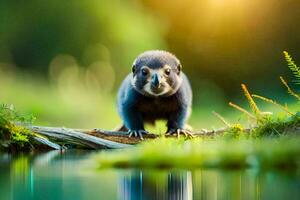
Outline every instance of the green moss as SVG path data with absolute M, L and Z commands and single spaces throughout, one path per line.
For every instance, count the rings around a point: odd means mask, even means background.
M 32 123 L 34 119 L 34 117 L 30 115 L 23 115 L 16 111 L 12 105 L 8 105 L 2 104 L 0 107 L 0 148 L 10 150 L 28 150 L 30 147 L 32 132 L 24 126 Z
M 252 131 L 251 134 L 254 137 L 258 137 L 269 136 L 267 137 L 277 136 L 292 135 L 299 134 L 300 121 L 300 117 L 299 112 L 295 115 L 287 118 L 281 118 L 283 119 L 277 118 L 276 119 L 270 118 L 266 119 L 263 123 Z
M 248 133 L 244 131 L 244 127 L 240 124 L 235 124 L 231 126 L 223 135 L 219 136 L 219 138 L 224 139 L 238 139 L 247 138 L 249 137 L 249 133 Z

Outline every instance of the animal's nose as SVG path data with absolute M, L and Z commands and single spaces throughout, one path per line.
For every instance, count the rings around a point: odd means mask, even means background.
M 151 82 L 152 86 L 156 88 L 159 88 L 160 84 L 160 78 L 158 74 L 154 74 L 152 77 Z

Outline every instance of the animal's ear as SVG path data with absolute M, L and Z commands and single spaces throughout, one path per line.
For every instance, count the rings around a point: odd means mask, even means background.
M 134 74 L 136 70 L 136 65 L 134 63 L 132 66 L 132 73 Z
M 182 69 L 182 65 L 179 63 L 177 66 L 177 74 L 181 74 L 180 73 Z

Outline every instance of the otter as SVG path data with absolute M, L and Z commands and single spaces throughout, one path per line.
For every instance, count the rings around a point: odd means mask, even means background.
M 129 137 L 133 136 L 143 138 L 143 134 L 149 134 L 144 128 L 144 123 L 150 123 L 154 124 L 155 120 L 162 119 L 167 120 L 167 130 L 166 135 L 171 135 L 175 134 L 179 137 L 180 133 L 186 136 L 192 136 L 192 133 L 188 130 L 184 129 L 186 122 L 190 115 L 192 102 L 192 90 L 188 79 L 182 71 L 182 66 L 179 60 L 176 56 L 166 51 L 158 50 L 151 50 L 143 53 L 138 56 L 133 63 L 132 67 L 132 71 L 123 81 L 118 92 L 117 102 L 119 115 L 120 115 L 123 121 L 123 126 L 122 130 L 128 131 Z

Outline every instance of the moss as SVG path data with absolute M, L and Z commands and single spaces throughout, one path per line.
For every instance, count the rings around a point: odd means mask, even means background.
M 251 135 L 254 137 L 263 137 L 267 136 L 270 137 L 275 136 L 275 137 L 287 135 L 294 135 L 299 134 L 300 120 L 300 115 L 299 111 L 296 115 L 286 118 L 281 119 L 279 118 L 276 119 L 270 118 L 265 119 L 263 123 L 262 123 L 256 128 L 251 131 Z
M 249 133 L 248 133 L 244 131 L 244 127 L 240 124 L 233 124 L 224 134 L 220 136 L 220 138 L 225 139 L 236 139 L 247 138 L 249 137 Z
M 30 115 L 23 115 L 16 111 L 12 105 L 7 105 L 4 104 L 0 105 L 0 144 L 2 151 L 3 149 L 12 151 L 17 150 L 29 150 L 31 146 L 31 139 L 33 135 L 33 134 L 30 130 L 25 127 L 25 125 L 28 125 L 32 123 L 34 119 L 34 117 Z

